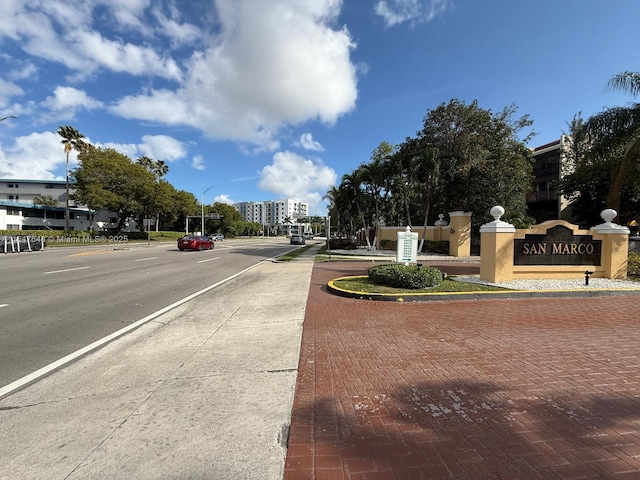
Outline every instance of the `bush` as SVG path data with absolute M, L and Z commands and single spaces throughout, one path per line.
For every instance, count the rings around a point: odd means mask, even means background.
M 640 278 L 640 254 L 634 252 L 630 252 L 628 258 L 627 273 L 628 277 Z
M 346 238 L 333 238 L 329 240 L 329 250 L 345 250 L 356 249 L 356 244 L 353 240 Z
M 423 246 L 422 251 L 426 253 L 432 253 L 445 255 L 449 255 L 449 241 L 435 241 L 425 240 Z
M 376 284 L 385 285 L 396 288 L 415 289 L 420 289 L 438 286 L 442 282 L 443 276 L 441 271 L 432 267 L 425 267 L 417 265 L 385 264 L 375 266 L 368 269 L 368 276 L 371 281 Z

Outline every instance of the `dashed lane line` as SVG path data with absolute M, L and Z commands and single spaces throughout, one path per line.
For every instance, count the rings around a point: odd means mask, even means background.
M 85 267 L 70 268 L 70 269 L 59 270 L 53 271 L 43 272 L 44 275 L 50 274 L 61 273 L 67 272 L 80 270 L 84 269 L 88 269 L 91 267 L 87 266 L 83 266 Z

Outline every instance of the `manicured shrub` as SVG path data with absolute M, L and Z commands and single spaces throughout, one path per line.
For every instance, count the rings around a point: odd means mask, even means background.
M 442 281 L 442 272 L 436 268 L 417 265 L 387 264 L 383 264 L 368 268 L 368 276 L 371 281 L 376 284 L 385 285 L 396 288 L 415 289 L 420 289 L 438 286 Z
M 449 252 L 449 241 L 434 241 L 426 240 L 423 246 L 422 251 L 426 253 L 431 253 L 447 255 Z

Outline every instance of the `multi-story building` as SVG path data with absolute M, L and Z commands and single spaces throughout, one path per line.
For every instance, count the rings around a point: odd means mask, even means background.
M 568 199 L 561 191 L 561 182 L 571 170 L 571 166 L 567 160 L 566 153 L 571 137 L 563 135 L 560 139 L 535 148 L 532 153 L 535 161 L 533 169 L 533 174 L 535 178 L 535 184 L 533 188 L 527 195 L 527 204 L 530 215 L 539 223 L 554 219 L 571 220 L 571 210 Z
M 66 196 L 66 180 L 34 180 L 0 179 L 0 230 L 64 230 L 65 226 Z M 74 191 L 72 183 L 69 187 L 69 230 L 107 230 L 116 226 L 117 218 L 115 214 L 105 211 L 98 212 L 91 210 L 85 205 L 77 204 L 72 197 Z M 53 206 L 33 204 L 37 197 L 53 199 L 57 204 Z M 136 230 L 133 222 L 129 230 Z
M 289 199 L 284 200 L 256 202 L 240 202 L 233 205 L 240 213 L 245 221 L 258 223 L 264 226 L 267 231 L 290 234 L 292 229 L 299 230 L 307 228 L 309 223 L 302 223 L 298 220 L 308 217 L 308 205 L 307 203 Z

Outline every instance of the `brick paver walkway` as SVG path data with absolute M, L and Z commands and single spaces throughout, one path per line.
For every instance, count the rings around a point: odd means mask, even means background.
M 363 274 L 370 263 L 318 263 L 314 268 L 307 308 L 284 480 L 332 479 L 369 480 L 433 479 L 640 479 L 640 297 L 526 299 L 403 303 L 366 301 L 333 296 L 324 287 L 329 279 L 351 274 Z

